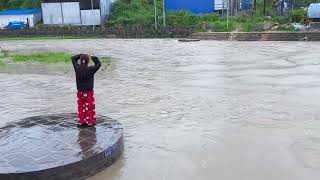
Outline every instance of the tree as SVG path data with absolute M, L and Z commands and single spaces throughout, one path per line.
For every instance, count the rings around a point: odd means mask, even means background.
M 22 3 L 21 8 L 36 8 L 41 6 L 41 1 L 39 0 L 24 0 L 23 5 Z
M 7 4 L 8 0 L 0 0 L 0 10 L 6 9 L 7 8 Z
M 10 9 L 16 9 L 20 8 L 23 2 L 23 0 L 9 0 L 6 5 L 7 8 Z
M 0 0 L 0 10 L 11 9 L 30 8 L 39 8 L 41 5 L 41 0 Z

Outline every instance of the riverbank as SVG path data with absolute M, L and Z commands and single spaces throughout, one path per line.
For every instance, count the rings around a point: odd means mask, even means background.
M 128 34 L 124 36 L 119 36 L 103 35 L 101 34 L 96 36 L 92 35 L 88 37 L 84 35 L 78 35 L 80 36 L 74 35 L 64 36 L 62 35 L 58 36 L 54 36 L 48 35 L 50 36 L 42 35 L 38 36 L 29 34 L 26 30 L 22 33 L 24 34 L 20 34 L 16 37 L 11 36 L 13 35 L 4 36 L 0 41 L 6 41 L 29 40 L 61 40 L 66 39 L 64 40 L 81 39 L 95 40 L 102 39 L 147 39 L 170 38 L 190 38 L 202 40 L 216 40 L 223 41 L 221 40 L 231 41 L 229 40 L 238 41 L 320 41 L 320 32 L 259 32 L 198 32 L 192 33 L 192 31 L 186 32 L 185 31 L 178 35 L 175 35 L 171 37 L 166 35 L 163 36 L 159 34 L 155 34 L 148 36 L 150 37 L 144 36 L 134 35 L 132 36 Z M 17 35 L 17 32 L 13 33 Z
M 108 28 L 102 27 L 92 29 L 92 27 L 87 27 L 73 26 L 67 27 L 47 26 L 43 26 L 45 27 L 40 27 L 28 29 L 14 30 L 4 29 L 0 30 L 0 39 L 32 39 L 38 38 L 43 39 L 48 38 L 55 39 L 75 39 L 79 38 L 83 39 L 92 38 L 183 38 L 189 36 L 193 32 L 193 28 L 184 27 L 182 28 L 157 28 L 157 29 L 145 27 L 112 27 Z
M 213 40 L 244 41 L 320 41 L 320 33 L 318 32 L 204 32 L 200 33 L 193 33 L 190 37 L 195 39 L 206 40 Z

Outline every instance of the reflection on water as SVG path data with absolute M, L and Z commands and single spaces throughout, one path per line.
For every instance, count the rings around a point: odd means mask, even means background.
M 283 179 L 298 180 L 302 179 L 317 180 L 320 175 L 320 156 L 318 152 L 320 135 L 320 100 L 320 89 L 318 53 L 320 49 L 320 43 L 316 42 L 226 42 L 204 41 L 192 43 L 179 43 L 175 40 L 106 40 L 80 40 L 20 41 L 0 42 L 5 49 L 27 52 L 42 50 L 67 51 L 74 54 L 83 51 L 89 51 L 98 55 L 110 55 L 115 58 L 113 66 L 98 73 L 95 86 L 97 113 L 120 120 L 125 127 L 125 152 L 122 159 L 106 170 L 89 179 L 92 180 L 150 180 L 162 180 L 169 179 L 180 180 L 211 179 L 232 180 L 236 179 L 257 180 Z M 50 113 L 69 112 L 76 112 L 76 90 L 73 72 L 65 75 L 62 68 L 42 65 L 29 71 L 30 66 L 11 67 L 10 74 L 4 73 L 0 74 L 0 96 L 5 98 L 4 103 L 0 103 L 1 124 L 25 117 Z
M 92 127 L 79 127 L 78 130 L 78 139 L 77 141 L 81 149 L 82 155 L 83 155 L 83 159 L 86 159 L 93 156 L 93 155 L 97 153 L 96 151 L 97 151 L 96 147 L 97 147 L 96 129 L 93 125 Z

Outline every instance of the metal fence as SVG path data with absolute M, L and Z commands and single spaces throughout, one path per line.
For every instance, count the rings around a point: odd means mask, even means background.
M 222 14 L 225 15 L 228 13 L 228 15 L 234 15 L 238 12 L 245 11 L 254 11 L 262 14 L 269 15 L 285 15 L 294 9 L 306 8 L 312 3 L 320 2 L 320 0 L 268 0 L 223 0 L 222 6 L 226 7 L 222 9 Z

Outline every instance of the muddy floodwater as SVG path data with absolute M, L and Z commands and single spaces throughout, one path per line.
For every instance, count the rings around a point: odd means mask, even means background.
M 113 57 L 112 66 L 104 67 L 97 75 L 95 86 L 97 113 L 119 120 L 124 126 L 125 137 L 125 151 L 120 160 L 110 167 L 88 180 L 304 180 L 318 180 L 320 176 L 320 42 L 229 42 L 205 41 L 189 43 L 181 43 L 176 40 L 92 40 L 0 41 L 0 46 L 8 50 L 21 52 L 44 51 L 64 51 L 70 53 L 77 53 L 82 51 L 91 52 L 97 55 L 109 55 Z M 29 116 L 76 112 L 76 90 L 74 76 L 70 65 L 48 65 L 21 63 L 8 65 L 0 71 L 0 95 L 2 99 L 0 106 L 0 125 Z

